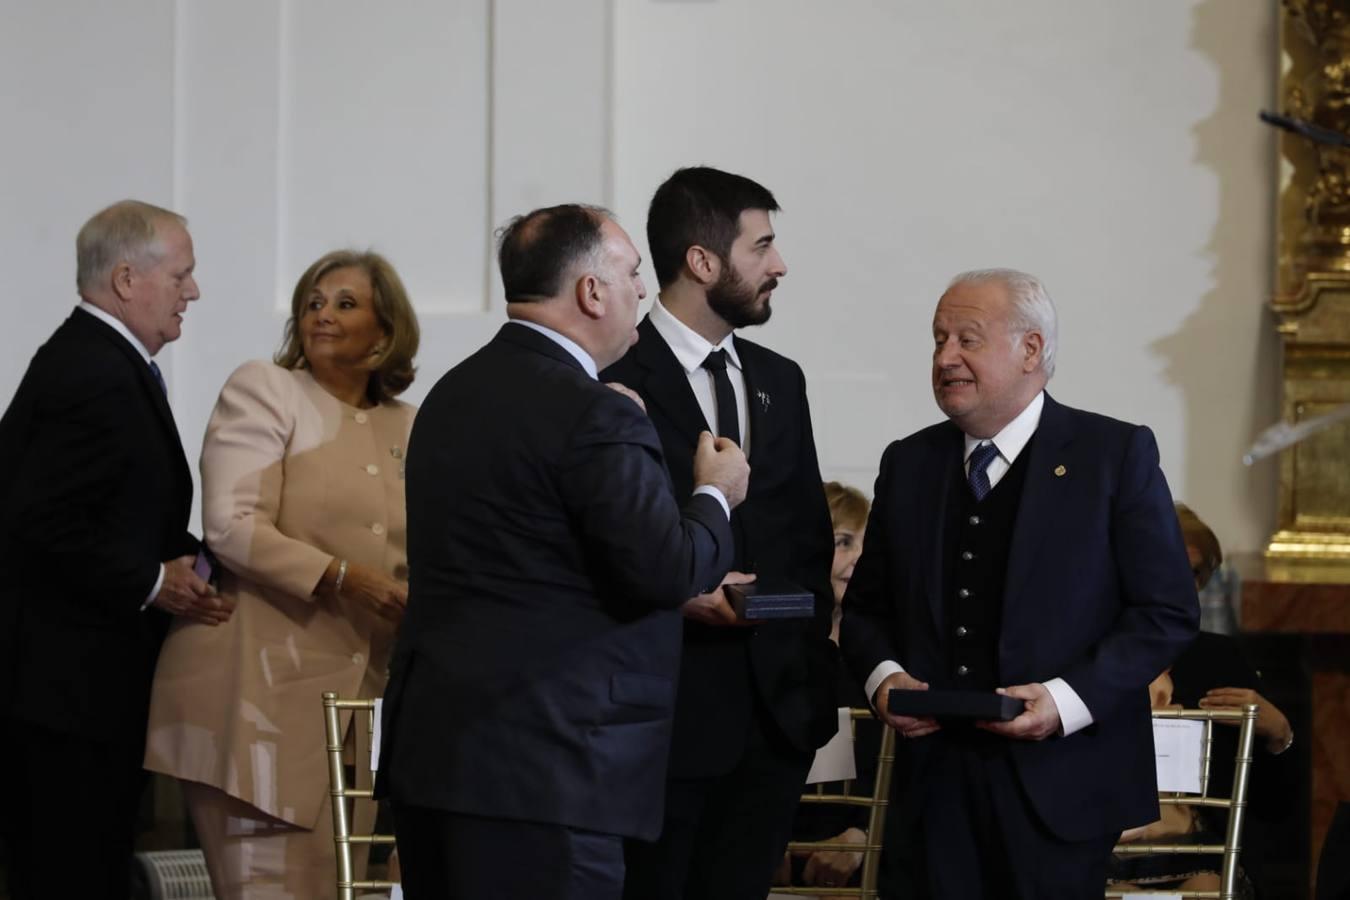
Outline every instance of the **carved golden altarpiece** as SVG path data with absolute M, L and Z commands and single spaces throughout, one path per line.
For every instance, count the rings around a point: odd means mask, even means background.
M 1241 630 L 1292 641 L 1309 678 L 1308 713 L 1294 750 L 1307 754 L 1310 885 L 1329 825 L 1339 804 L 1350 801 L 1350 629 L 1350 420 L 1344 420 L 1281 452 L 1277 528 L 1265 552 L 1235 560 L 1242 574 Z M 1271 303 L 1282 345 L 1282 419 L 1298 423 L 1350 404 L 1350 148 L 1315 142 L 1292 134 L 1282 134 L 1276 237 L 1276 289 Z M 1350 136 L 1350 0 L 1282 0 L 1280 5 L 1281 113 Z
M 1277 286 L 1272 302 L 1283 347 L 1283 419 L 1292 423 L 1323 415 L 1350 401 L 1350 148 L 1315 143 L 1296 135 L 1282 135 L 1281 191 L 1277 229 Z M 1350 421 L 1339 422 L 1281 453 L 1277 528 L 1266 551 L 1271 560 L 1350 561 Z M 1282 95 L 1286 114 L 1350 136 L 1350 0 L 1284 0 L 1281 17 Z

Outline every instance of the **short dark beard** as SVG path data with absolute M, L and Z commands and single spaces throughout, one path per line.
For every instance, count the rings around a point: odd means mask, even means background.
M 757 288 L 748 284 L 730 264 L 724 261 L 722 270 L 716 283 L 707 290 L 707 301 L 710 309 L 734 329 L 767 323 L 773 313 L 768 299 L 761 307 L 756 307 L 756 301 L 762 293 L 775 289 L 778 283 L 776 278 L 770 278 Z

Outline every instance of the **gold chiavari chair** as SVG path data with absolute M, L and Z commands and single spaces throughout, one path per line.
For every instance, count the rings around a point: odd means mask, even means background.
M 822 851 L 862 852 L 863 856 L 860 885 L 848 887 L 795 886 L 776 886 L 771 889 L 774 894 L 841 897 L 858 897 L 864 900 L 875 900 L 895 748 L 895 732 L 890 728 L 882 727 L 875 777 L 870 794 L 854 794 L 854 781 L 844 781 L 840 793 L 826 794 L 824 784 L 816 785 L 800 798 L 803 804 L 829 804 L 868 808 L 867 839 L 865 844 L 853 844 L 835 841 L 793 841 L 788 844 L 788 851 L 795 854 Z M 858 721 L 875 720 L 871 710 L 854 708 L 849 711 L 855 747 Z
M 343 732 L 340 711 L 349 710 L 355 716 L 364 712 L 369 735 L 374 733 L 376 701 L 372 699 L 362 700 L 342 700 L 334 692 L 323 692 L 323 699 L 334 837 L 336 849 L 337 887 L 339 900 L 355 900 L 357 890 L 392 890 L 398 883 L 389 881 L 353 881 L 352 844 L 389 845 L 396 843 L 393 835 L 371 834 L 353 834 L 351 830 L 352 814 L 347 802 L 372 802 L 373 789 L 348 786 L 343 756 Z M 358 752 L 354 763 L 359 766 L 371 764 Z
M 1172 842 L 1118 844 L 1113 852 L 1123 855 L 1161 854 L 1194 854 L 1219 856 L 1220 889 L 1216 891 L 1128 890 L 1108 889 L 1104 895 L 1108 898 L 1154 894 L 1187 898 L 1213 898 L 1217 900 L 1230 900 L 1236 896 L 1242 833 L 1248 796 L 1253 742 L 1258 707 L 1252 703 L 1239 710 L 1154 710 L 1154 719 L 1188 719 L 1204 721 L 1200 787 L 1199 794 L 1161 794 L 1158 802 L 1164 806 L 1182 806 L 1228 810 L 1224 844 L 1188 844 Z M 1238 721 L 1239 727 L 1233 780 L 1228 798 L 1209 796 L 1214 723 L 1218 721 Z

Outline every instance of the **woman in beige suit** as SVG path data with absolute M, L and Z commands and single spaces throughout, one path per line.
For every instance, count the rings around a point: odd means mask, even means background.
M 335 894 L 335 869 L 321 705 L 324 690 L 362 699 L 382 694 L 388 658 L 407 597 L 403 456 L 415 409 L 393 398 L 412 382 L 419 329 L 405 291 L 394 269 L 378 254 L 340 251 L 323 256 L 304 273 L 295 289 L 284 347 L 273 362 L 248 362 L 229 376 L 210 419 L 201 457 L 204 536 L 221 563 L 219 592 L 237 599 L 235 615 L 222 627 L 179 625 L 167 638 L 155 676 L 145 766 L 180 779 L 219 900 L 230 898 L 325 898 Z

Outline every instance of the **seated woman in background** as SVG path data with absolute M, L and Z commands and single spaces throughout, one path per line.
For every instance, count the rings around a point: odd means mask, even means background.
M 1175 663 L 1149 686 L 1153 708 L 1238 709 L 1250 703 L 1258 706 L 1249 806 L 1251 812 L 1274 807 L 1276 812 L 1288 803 L 1289 757 L 1276 761 L 1292 744 L 1293 732 L 1285 715 L 1262 694 L 1260 675 L 1247 663 L 1235 641 L 1226 635 L 1201 632 Z M 1114 856 L 1111 871 L 1112 885 L 1125 889 L 1137 886 L 1155 890 L 1196 891 L 1219 890 L 1220 857 L 1197 854 Z M 1224 843 L 1225 813 L 1182 806 L 1162 806 L 1160 821 L 1123 833 L 1122 842 L 1153 842 Z M 1189 508 L 1178 502 L 1176 508 L 1198 590 L 1202 589 L 1222 562 L 1221 546 L 1211 529 Z M 1236 750 L 1236 723 L 1216 723 L 1215 741 L 1211 757 L 1210 796 L 1228 796 L 1233 780 Z M 1257 896 L 1252 880 L 1243 872 L 1239 880 L 1239 897 Z M 1251 834 L 1252 819 L 1249 814 L 1247 836 Z
M 824 485 L 834 533 L 834 554 L 831 577 L 835 603 L 831 639 L 837 644 L 844 594 L 861 551 L 870 505 L 865 496 L 855 488 L 831 481 Z M 801 804 L 798 810 L 791 838 L 798 841 L 831 841 L 855 844 L 866 843 L 868 810 L 864 807 Z M 857 883 L 862 860 L 861 851 L 819 851 L 804 856 L 786 857 L 778 879 L 779 884 L 795 883 L 811 886 L 843 886 Z M 872 788 L 880 741 L 879 724 L 871 720 L 857 722 L 855 752 L 857 775 L 853 788 L 854 795 L 869 793 Z M 840 665 L 836 692 L 838 706 L 868 708 L 868 702 L 861 688 Z M 841 785 L 826 785 L 827 793 L 837 793 Z
M 154 680 L 145 767 L 180 779 L 218 900 L 247 897 L 334 897 L 336 871 L 321 702 L 325 690 L 350 698 L 379 697 L 386 683 L 388 659 L 408 595 L 403 461 L 415 409 L 394 398 L 412 383 L 419 330 L 413 309 L 395 269 L 379 254 L 337 250 L 310 265 L 295 288 L 283 346 L 274 361 L 247 362 L 228 377 L 209 422 L 201 457 L 204 535 L 221 564 L 219 593 L 237 599 L 236 614 L 222 627 L 178 627 L 167 637 Z M 373 804 L 358 804 L 355 831 L 369 830 Z M 369 786 L 369 767 L 357 764 L 358 784 Z M 348 727 L 348 742 L 366 730 Z
M 825 483 L 824 488 L 833 528 L 834 554 L 831 570 L 831 583 L 834 599 L 834 611 L 830 639 L 837 644 L 842 611 L 843 598 L 857 561 L 861 555 L 870 504 L 866 497 L 858 489 L 833 481 Z M 855 705 L 867 706 L 864 697 L 863 702 Z M 847 679 L 846 684 L 852 686 L 852 681 Z

